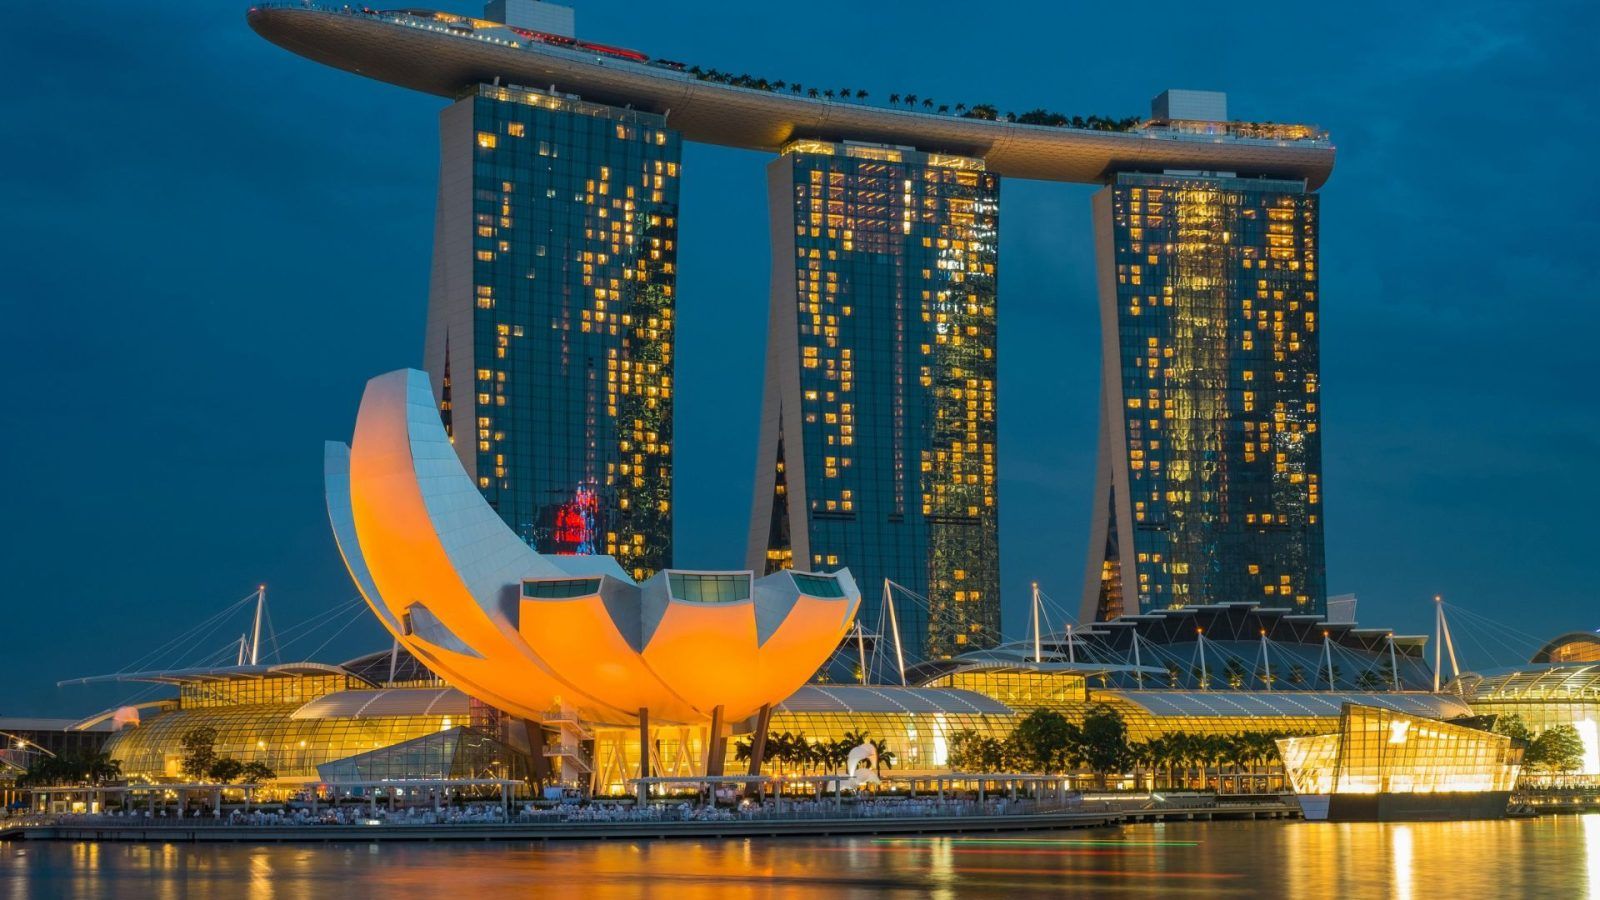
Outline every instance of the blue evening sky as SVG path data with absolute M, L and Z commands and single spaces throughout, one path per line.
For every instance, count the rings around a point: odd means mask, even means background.
M 116 3 L 32 4 L 0 30 L 0 70 L 9 95 L 0 123 L 0 296 L 4 301 L 4 496 L 0 503 L 0 714 L 90 711 L 130 692 L 55 688 L 57 679 L 119 670 L 265 580 L 279 629 L 355 597 L 328 533 L 321 500 L 321 441 L 348 436 L 363 381 L 382 371 L 421 364 L 440 100 L 316 65 L 265 42 L 246 27 L 242 0 Z M 577 0 L 579 35 L 727 71 L 960 102 L 1111 116 L 1147 115 L 1149 98 L 1168 86 L 1228 91 L 1235 117 L 1318 123 L 1334 132 L 1340 162 L 1323 196 L 1324 396 L 1329 588 L 1359 594 L 1363 624 L 1426 631 L 1432 594 L 1533 636 L 1598 627 L 1599 318 L 1595 91 L 1600 14 L 1592 2 L 1312 3 L 803 2 Z M 1006 181 L 1002 197 L 1001 495 L 1006 631 L 1022 633 L 1029 580 L 1075 609 L 1085 561 L 1095 437 L 1098 349 L 1087 186 Z M 699 568 L 740 566 L 748 516 L 766 310 L 767 264 L 762 154 L 690 145 L 685 152 L 681 238 L 676 559 Z M 342 618 L 292 648 L 333 662 L 388 643 L 375 622 Z M 192 657 L 213 653 L 245 625 L 242 617 L 183 649 Z M 1462 648 L 1472 665 L 1515 662 L 1486 637 Z

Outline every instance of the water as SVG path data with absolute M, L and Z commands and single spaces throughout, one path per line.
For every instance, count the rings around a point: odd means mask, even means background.
M 1508 896 L 1600 899 L 1600 815 L 1491 822 L 1404 824 L 1334 824 L 1291 822 L 1186 823 L 1101 830 L 961 837 L 737 840 L 527 844 L 155 845 L 67 843 L 0 843 L 0 898 L 283 898 L 434 897 L 473 900 L 538 893 L 553 897 L 785 898 L 903 896 L 1014 898 L 1049 894 L 1442 898 L 1456 900 Z

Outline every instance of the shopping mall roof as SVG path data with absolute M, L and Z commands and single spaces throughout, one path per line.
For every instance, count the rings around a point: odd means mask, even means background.
M 968 690 L 881 686 L 813 685 L 803 687 L 774 707 L 775 711 L 793 713 L 878 713 L 905 714 L 909 713 L 1007 715 L 1013 715 L 1011 708 L 996 700 Z
M 1129 665 L 1096 661 L 1091 658 L 1086 646 L 1077 648 L 1087 658 L 1082 661 L 1072 660 L 1068 652 L 1054 648 L 1043 650 L 1039 660 L 1034 660 L 1031 644 L 1020 642 L 987 649 L 968 652 L 950 659 L 925 660 L 908 668 L 907 679 L 918 684 L 926 684 L 945 675 L 974 672 L 1019 672 L 1090 677 L 1119 674 L 1165 677 L 1168 671 L 1162 667 Z
M 1476 673 L 1465 673 L 1450 683 L 1449 688 L 1477 702 L 1502 700 L 1533 701 L 1600 700 L 1600 664 L 1559 664 L 1529 665 Z
M 322 696 L 311 700 L 291 714 L 290 719 L 362 718 L 417 716 L 469 716 L 470 702 L 468 696 L 453 688 L 391 688 L 376 690 L 348 690 Z
M 309 662 L 298 662 L 267 665 L 251 665 L 164 670 L 121 673 L 65 680 L 58 683 L 58 687 L 96 684 L 141 682 L 175 685 L 185 685 L 271 678 L 333 675 L 354 676 L 341 666 Z
M 1472 715 L 1471 709 L 1458 698 L 1445 695 L 1416 692 L 1367 693 L 1292 691 L 1288 692 L 1218 691 L 1093 691 L 1093 697 L 1099 697 L 1108 694 L 1135 704 L 1157 717 L 1209 717 L 1240 716 L 1270 718 L 1277 717 L 1338 717 L 1346 704 L 1383 708 L 1412 715 L 1441 719 Z
M 1199 171 L 1306 180 L 1314 190 L 1332 174 L 1335 147 L 1315 129 L 1284 125 L 1300 138 L 1240 136 L 1225 122 L 1198 134 L 1176 128 L 1145 128 L 1122 132 L 1027 124 L 872 105 L 851 99 L 804 96 L 705 80 L 675 64 L 619 48 L 514 29 L 495 23 L 425 10 L 378 11 L 363 7 L 322 8 L 306 2 L 262 2 L 248 10 L 248 24 L 268 40 L 311 60 L 401 86 L 455 99 L 477 83 L 523 85 L 579 94 L 584 100 L 660 114 L 688 140 L 774 152 L 795 139 L 849 140 L 911 146 L 920 150 L 983 157 L 989 170 L 1017 178 L 1097 183 L 1120 171 Z
M 1600 634 L 1588 632 L 1572 632 L 1562 635 L 1542 645 L 1530 660 L 1534 663 L 1567 663 L 1600 662 Z

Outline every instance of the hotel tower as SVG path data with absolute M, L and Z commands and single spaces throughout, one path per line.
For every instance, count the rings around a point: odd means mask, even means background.
M 889 628 L 881 606 L 885 578 L 899 585 L 894 609 L 908 657 L 941 657 L 993 644 L 999 636 L 998 500 L 996 486 L 996 294 L 999 179 L 979 159 L 866 144 L 801 141 L 786 146 L 768 168 L 773 263 L 765 387 L 747 565 L 756 571 L 849 569 L 862 587 L 864 626 Z
M 1122 174 L 1098 192 L 1093 200 L 1103 344 L 1102 409 L 1096 501 L 1082 619 L 1087 621 L 1195 605 L 1245 601 L 1306 614 L 1326 614 L 1319 376 L 1318 198 L 1303 182 L 1209 174 Z M 1186 120 L 1184 113 L 1157 100 L 1156 120 Z M 1188 114 L 1224 122 L 1226 109 Z M 1183 102 L 1220 97 L 1202 93 Z
M 559 93 L 480 84 L 441 112 L 441 161 L 425 359 L 444 422 L 463 465 L 502 519 L 541 554 L 612 554 L 630 575 L 641 579 L 671 563 L 673 349 L 680 138 L 659 115 L 581 101 Z

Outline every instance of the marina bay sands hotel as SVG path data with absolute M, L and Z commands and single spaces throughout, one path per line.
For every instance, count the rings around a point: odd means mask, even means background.
M 1236 600 L 1312 615 L 1325 614 L 1319 390 L 1318 189 L 1330 175 L 1336 152 L 1325 134 L 1309 127 L 1230 121 L 1222 94 L 1171 90 L 1156 99 L 1150 120 L 1113 121 L 916 103 L 722 73 L 576 37 L 571 9 L 533 0 L 493 0 L 482 19 L 429 11 L 259 3 L 248 21 L 265 38 L 311 60 L 448 99 L 440 117 L 440 162 L 425 360 L 439 412 L 462 464 L 505 523 L 542 554 L 611 554 L 635 580 L 672 565 L 673 477 L 678 224 L 684 140 L 765 151 L 772 251 L 768 347 L 746 566 L 758 576 L 784 569 L 851 572 L 863 590 L 862 622 L 882 621 L 884 596 L 892 600 L 910 656 L 939 659 L 999 641 L 1000 580 L 997 422 L 1000 179 L 1091 182 L 1103 341 L 1100 451 L 1082 622 Z

